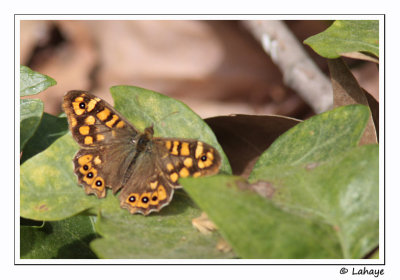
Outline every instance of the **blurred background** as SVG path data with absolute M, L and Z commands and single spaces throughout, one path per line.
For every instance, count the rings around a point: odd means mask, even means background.
M 223 20 L 209 21 L 164 20 L 160 21 L 142 20 L 119 21 L 113 20 L 89 20 L 31 21 L 23 20 L 20 26 L 20 63 L 36 71 L 47 75 L 57 80 L 57 84 L 38 95 L 45 102 L 45 112 L 56 115 L 60 113 L 62 97 L 67 91 L 75 89 L 87 90 L 113 104 L 109 89 L 113 85 L 134 85 L 162 93 L 184 102 L 203 118 L 221 115 L 236 114 L 281 115 L 305 119 L 316 113 L 303 100 L 295 90 L 285 86 L 281 72 L 249 30 L 241 21 L 227 21 Z M 321 71 L 329 76 L 326 60 L 316 54 L 307 46 L 302 44 L 303 40 L 324 30 L 331 25 L 330 21 L 293 20 L 284 22 L 289 29 Z M 362 87 L 370 93 L 378 100 L 378 70 L 375 63 L 348 59 L 346 61 Z

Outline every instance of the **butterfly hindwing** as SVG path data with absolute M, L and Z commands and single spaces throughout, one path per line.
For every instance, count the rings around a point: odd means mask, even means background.
M 160 210 L 163 206 L 168 205 L 173 194 L 174 189 L 182 187 L 178 184 L 178 179 L 192 176 L 196 177 L 215 174 L 218 172 L 221 162 L 218 152 L 211 146 L 203 142 L 187 139 L 161 138 L 153 138 L 150 144 L 150 149 L 151 153 L 144 153 L 138 158 L 138 162 L 135 166 L 131 177 L 122 188 L 120 197 L 121 207 L 126 208 L 132 213 L 139 212 L 146 215 L 151 212 Z
M 135 153 L 134 146 L 122 145 L 111 145 L 109 146 L 103 146 L 96 148 L 92 148 L 88 149 L 84 148 L 78 151 L 73 160 L 74 164 L 74 171 L 78 178 L 79 183 L 83 185 L 87 194 L 94 193 L 99 198 L 105 197 L 106 193 L 105 187 L 112 188 L 113 193 L 116 193 L 122 186 L 124 177 Z
M 143 173 L 149 176 L 143 177 L 139 176 L 131 178 L 123 188 L 119 197 L 121 207 L 127 209 L 131 213 L 141 213 L 146 215 L 152 212 L 158 212 L 163 207 L 169 204 L 174 192 L 174 189 L 171 184 L 159 169 L 144 169 Z M 134 175 L 138 174 L 141 168 L 139 166 Z M 156 172 L 150 172 L 145 170 L 152 170 Z

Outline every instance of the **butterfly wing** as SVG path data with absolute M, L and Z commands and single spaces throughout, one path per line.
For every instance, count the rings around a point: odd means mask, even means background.
M 75 140 L 81 147 L 86 148 L 98 147 L 103 146 L 127 144 L 137 136 L 138 132 L 124 117 L 114 110 L 112 106 L 105 101 L 95 96 L 83 91 L 70 91 L 64 96 L 63 107 L 67 116 L 71 132 Z
M 152 150 L 139 154 L 136 160 L 136 164 L 131 166 L 133 170 L 126 172 L 130 175 L 122 187 L 121 193 L 119 197 L 121 207 L 128 209 L 130 213 L 141 213 L 146 215 L 154 211 L 159 211 L 164 206 L 168 205 L 173 196 L 174 188 L 172 183 L 167 178 L 157 163 L 157 154 Z
M 162 155 L 159 159 L 159 165 L 163 172 L 174 185 L 175 188 L 180 187 L 177 181 L 180 177 L 184 178 L 190 176 L 197 177 L 211 175 L 218 173 L 221 163 L 221 158 L 218 152 L 212 146 L 200 141 L 185 139 L 163 138 L 154 138 L 153 140 L 160 154 Z
M 221 159 L 217 151 L 211 146 L 203 142 L 192 140 L 183 139 L 153 138 L 149 145 L 147 151 L 142 153 L 137 160 L 137 164 L 132 167 L 133 169 L 129 178 L 123 186 L 119 199 L 120 199 L 122 208 L 126 208 L 132 213 L 141 213 L 146 215 L 154 211 L 158 211 L 163 207 L 168 205 L 173 195 L 174 189 L 180 187 L 177 179 L 192 176 L 196 177 L 215 174 L 218 172 L 221 163 Z
M 136 149 L 134 142 L 138 134 L 137 130 L 121 115 L 117 112 L 106 102 L 84 91 L 70 91 L 64 96 L 63 107 L 68 119 L 70 129 L 73 137 L 77 143 L 81 146 L 81 150 L 74 156 L 74 170 L 78 178 L 79 183 L 84 186 L 86 193 L 93 193 L 100 197 L 104 197 L 106 193 L 105 187 L 112 187 L 114 193 L 120 189 L 123 181 L 124 175 L 134 156 Z

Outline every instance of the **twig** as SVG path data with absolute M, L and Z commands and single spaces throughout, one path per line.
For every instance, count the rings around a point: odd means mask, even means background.
M 285 85 L 297 91 L 302 98 L 313 108 L 316 113 L 320 113 L 329 110 L 332 106 L 333 101 L 332 92 L 332 88 L 328 78 L 323 74 L 317 66 L 307 54 L 302 46 L 287 27 L 282 21 L 251 21 L 243 21 L 244 25 L 262 45 L 264 49 L 282 72 Z

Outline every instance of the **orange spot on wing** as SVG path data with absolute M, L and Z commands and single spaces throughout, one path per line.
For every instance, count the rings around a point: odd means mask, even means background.
M 73 105 L 73 109 L 76 115 L 82 115 L 85 111 L 85 109 L 80 108 L 80 103 L 82 102 L 73 102 L 72 105 Z
M 127 203 L 133 207 L 135 207 L 137 204 L 139 199 L 139 195 L 136 193 L 132 193 L 127 197 L 126 202 Z M 131 199 L 132 196 L 134 199 L 134 201 L 129 200 Z
M 161 201 L 166 199 L 167 198 L 167 194 L 165 189 L 163 185 L 160 185 L 158 188 L 158 199 Z
M 93 125 L 95 122 L 95 118 L 93 116 L 89 116 L 85 119 L 85 123 L 89 125 Z
M 93 99 L 89 101 L 87 107 L 87 111 L 90 112 L 94 109 L 97 103 L 98 102 L 94 99 Z
M 188 156 L 190 155 L 189 144 L 188 142 L 182 142 L 181 147 L 180 154 L 183 156 Z
M 173 141 L 173 147 L 171 153 L 173 155 L 178 155 L 179 153 L 178 151 L 179 141 Z
M 90 127 L 88 126 L 81 126 L 79 129 L 80 134 L 83 135 L 88 135 L 90 130 Z
M 204 149 L 203 148 L 203 143 L 201 142 L 197 142 L 197 146 L 195 152 L 195 157 L 198 158 L 202 155 Z
M 192 158 L 189 157 L 185 159 L 183 163 L 184 163 L 185 166 L 189 168 L 193 166 L 193 162 Z
M 77 121 L 76 118 L 75 118 L 71 116 L 70 118 L 71 126 L 71 127 L 75 127 L 77 125 Z
M 150 199 L 151 194 L 149 193 L 143 193 L 140 198 L 138 202 L 137 207 L 146 208 L 148 208 L 150 204 L 150 201 L 151 197 Z M 147 198 L 147 202 L 143 202 L 144 198 Z
M 103 178 L 99 177 L 96 177 L 93 183 L 92 184 L 92 188 L 99 189 L 99 190 L 103 190 L 105 187 L 104 181 Z
M 115 123 L 119 118 L 118 116 L 114 114 L 112 117 L 112 119 L 110 121 L 106 122 L 106 125 L 111 128 L 112 128 Z
M 105 108 L 103 109 L 105 110 L 103 110 L 98 113 L 97 114 L 96 116 L 102 121 L 106 120 L 111 113 L 111 111 L 109 109 Z
M 90 162 L 86 163 L 82 165 L 81 166 L 79 170 L 81 174 L 86 175 L 88 173 L 92 166 Z M 85 165 L 87 166 L 86 169 L 86 170 L 82 167 Z
M 92 185 L 92 184 L 95 179 L 97 175 L 97 170 L 93 168 L 91 168 L 88 173 L 84 176 L 82 180 L 86 182 L 88 185 Z M 88 176 L 91 175 L 90 177 Z
M 175 172 L 171 174 L 170 177 L 171 181 L 175 183 L 178 179 L 179 177 L 179 175 Z
M 151 189 L 154 189 L 152 190 L 156 189 L 157 185 L 158 185 L 158 181 L 153 181 L 155 182 L 150 182 L 150 185 Z
M 124 120 L 123 122 L 122 120 L 118 122 L 116 126 L 117 128 L 121 128 L 125 126 Z
M 172 145 L 171 141 L 167 141 L 166 140 L 165 145 L 168 150 L 170 150 Z
M 174 170 L 174 168 L 173 164 L 169 163 L 166 165 L 168 171 L 170 171 Z
M 84 140 L 84 144 L 89 145 L 93 143 L 93 138 L 90 136 L 86 136 Z
M 157 205 L 159 204 L 159 200 L 158 191 L 157 191 L 153 193 L 150 200 L 150 204 L 153 205 Z
M 103 134 L 97 134 L 96 136 L 96 140 L 99 141 L 105 140 L 103 139 L 105 138 Z
M 88 155 L 84 155 L 80 157 L 79 157 L 78 161 L 79 165 L 83 166 L 84 165 L 91 161 L 93 157 L 93 155 L 87 154 Z
M 101 160 L 99 156 L 96 156 L 94 160 L 95 165 L 97 165 L 101 164 L 102 161 Z
M 187 168 L 183 167 L 180 171 L 179 173 L 180 177 L 184 178 L 189 176 L 190 174 Z

